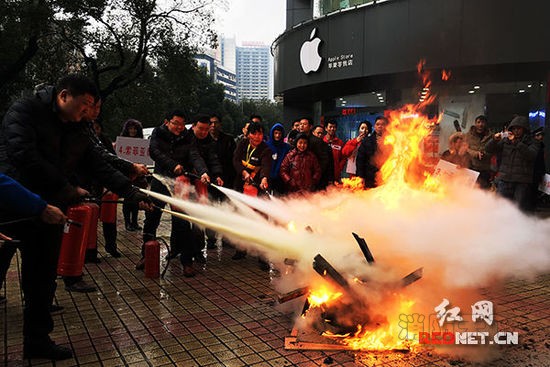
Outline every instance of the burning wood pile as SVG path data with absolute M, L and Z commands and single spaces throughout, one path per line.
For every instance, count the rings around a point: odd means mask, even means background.
M 298 298 L 307 295 L 300 317 L 307 322 L 297 322 L 291 333 L 285 340 L 285 349 L 316 350 L 390 350 L 404 352 L 410 351 L 411 340 L 396 341 L 391 335 L 382 335 L 378 333 L 378 329 L 384 329 L 389 321 L 382 316 L 370 311 L 370 307 L 368 295 L 369 288 L 375 289 L 378 294 L 382 288 L 384 293 L 393 293 L 397 290 L 408 286 L 422 278 L 423 269 L 419 268 L 404 277 L 399 282 L 381 283 L 372 279 L 364 279 L 354 278 L 352 284 L 319 253 L 313 260 L 313 269 L 324 279 L 328 287 L 323 287 L 319 290 L 308 287 L 303 287 L 279 296 L 278 301 L 282 304 Z M 354 233 L 353 234 L 369 266 L 375 266 L 375 260 L 365 240 Z M 312 341 L 299 340 L 299 329 L 302 325 L 323 336 L 325 340 L 319 339 Z M 339 340 L 338 344 L 331 343 L 326 339 Z M 389 338 L 393 340 L 389 344 L 384 340 Z M 286 260 L 286 264 L 290 265 L 294 262 Z M 378 336 L 384 336 L 378 340 Z

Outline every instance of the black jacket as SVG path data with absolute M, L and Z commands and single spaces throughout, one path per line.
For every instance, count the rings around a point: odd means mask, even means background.
M 224 187 L 232 187 L 235 177 L 235 170 L 233 166 L 233 156 L 236 146 L 235 140 L 232 135 L 227 134 L 223 132 L 220 132 L 217 140 L 215 140 L 216 152 L 219 160 L 222 167 L 223 174 L 222 178 L 224 182 Z
M 77 174 L 85 172 L 94 175 L 100 183 L 121 196 L 129 196 L 134 190 L 129 179 L 104 161 L 89 136 L 85 123 L 75 122 L 64 123 L 57 116 L 56 93 L 53 87 L 47 87 L 38 91 L 35 96 L 18 100 L 10 107 L 3 120 L 0 136 L 0 171 L 12 176 L 32 191 L 38 194 L 45 200 L 57 206 L 64 207 L 77 199 L 76 185 L 78 185 Z
M 199 153 L 203 160 L 206 164 L 207 168 L 207 172 L 212 180 L 220 176 L 223 180 L 223 170 L 216 151 L 216 147 L 215 142 L 209 134 L 206 138 L 199 140 L 191 130 L 191 134 L 193 137 L 193 141 Z M 199 175 L 203 173 L 197 170 Z
M 361 177 L 364 181 L 364 186 L 370 188 L 376 187 L 376 183 L 375 178 L 379 168 L 376 164 L 374 158 L 378 150 L 378 146 L 376 134 L 374 132 L 364 139 L 359 146 L 356 158 L 356 170 L 357 176 Z
M 194 171 L 200 175 L 209 171 L 197 148 L 193 141 L 194 137 L 193 133 L 187 129 L 178 136 L 170 132 L 165 124 L 155 128 L 151 134 L 149 151 L 151 157 L 155 162 L 155 172 L 170 177 L 175 177 L 174 171 L 175 167 L 179 164 L 183 166 L 185 171 Z

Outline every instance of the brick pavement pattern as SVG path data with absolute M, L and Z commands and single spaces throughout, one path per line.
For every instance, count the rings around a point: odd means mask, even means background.
M 85 294 L 67 292 L 59 285 L 54 302 L 65 307 L 65 312 L 54 317 L 56 327 L 52 337 L 57 343 L 72 347 L 75 358 L 55 363 L 45 360 L 22 361 L 22 301 L 19 283 L 19 258 L 15 258 L 7 278 L 7 287 L 3 288 L 8 301 L 0 307 L 1 330 L 3 336 L 0 363 L 7 366 L 133 366 L 234 367 L 247 366 L 262 367 L 301 366 L 530 366 L 537 367 L 550 366 L 550 342 L 548 331 L 550 324 L 550 273 L 529 281 L 510 281 L 501 289 L 484 293 L 499 306 L 498 321 L 508 330 L 520 331 L 519 345 L 494 347 L 496 353 L 491 362 L 475 363 L 424 349 L 421 353 L 359 353 L 340 351 L 329 352 L 284 350 L 284 338 L 289 335 L 293 325 L 292 315 L 275 306 L 276 295 L 270 284 L 271 273 L 260 271 L 256 258 L 250 257 L 240 261 L 231 261 L 232 249 L 208 250 L 207 262 L 195 278 L 184 278 L 179 261 L 173 260 L 164 279 L 149 279 L 134 268 L 140 257 L 141 233 L 123 231 L 123 224 L 119 223 L 119 250 L 124 254 L 119 260 L 103 254 L 101 264 L 86 264 L 85 279 L 97 286 L 98 292 Z M 170 219 L 164 216 L 158 233 L 168 237 Z M 104 254 L 103 237 L 99 229 L 99 252 Z

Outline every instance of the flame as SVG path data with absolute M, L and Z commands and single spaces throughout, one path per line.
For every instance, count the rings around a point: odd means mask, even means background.
M 400 350 L 412 351 L 417 349 L 420 345 L 418 339 L 414 335 L 407 332 L 400 323 L 399 316 L 394 319 L 390 320 L 382 326 L 375 324 L 376 328 L 369 327 L 369 325 L 357 325 L 357 331 L 352 335 L 347 334 L 343 335 L 335 334 L 328 332 L 323 333 L 323 335 L 330 338 L 337 339 L 342 343 L 349 346 L 355 350 L 381 351 Z M 396 315 L 407 315 L 411 313 L 411 309 L 415 302 L 410 300 L 401 300 Z
M 447 70 L 443 69 L 441 73 L 441 79 L 444 81 L 448 81 L 450 79 L 452 72 L 449 70 Z
M 334 292 L 330 290 L 325 286 L 321 286 L 320 288 L 314 291 L 311 291 L 308 297 L 308 301 L 311 307 L 319 307 L 323 305 L 330 305 L 331 302 L 340 298 L 343 294 L 340 292 Z
M 344 178 L 340 181 L 342 181 L 342 188 L 345 189 L 353 191 L 360 191 L 364 188 L 362 180 L 359 176 L 354 176 L 356 177 L 348 178 Z

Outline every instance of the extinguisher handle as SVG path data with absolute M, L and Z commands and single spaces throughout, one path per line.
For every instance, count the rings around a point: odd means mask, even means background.
M 67 219 L 67 223 L 71 225 L 75 225 L 73 226 L 80 228 L 83 226 L 83 223 L 76 221 L 75 221 L 71 219 Z

